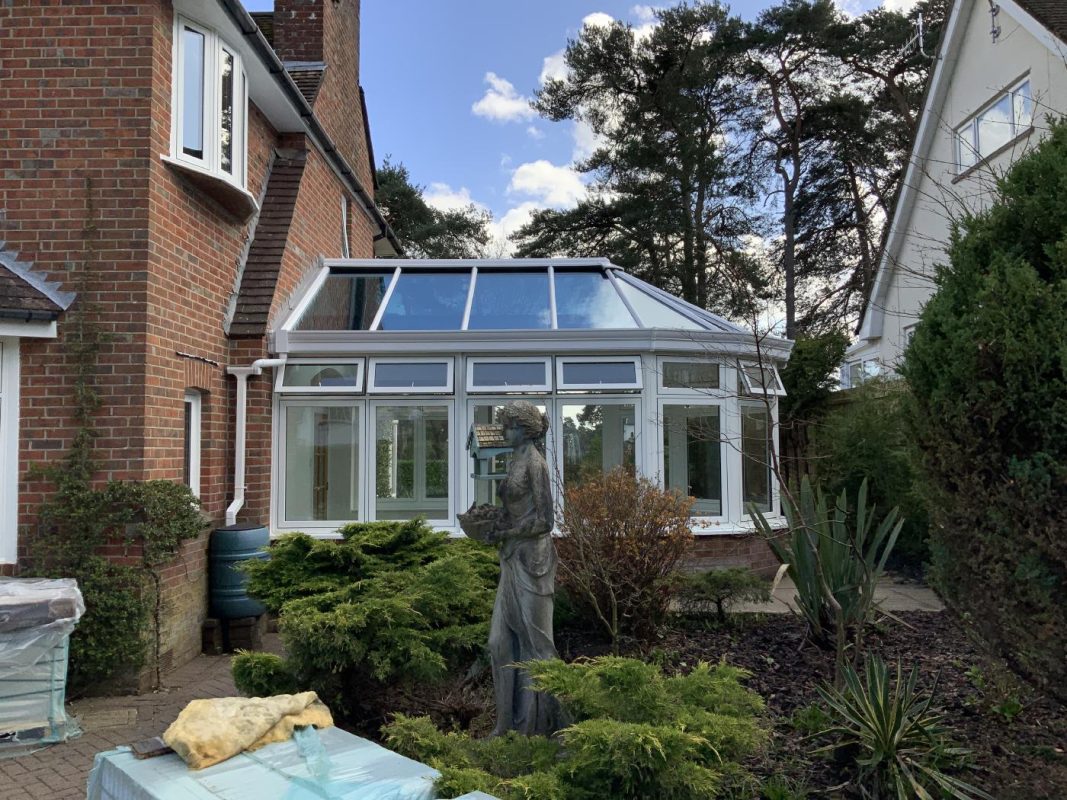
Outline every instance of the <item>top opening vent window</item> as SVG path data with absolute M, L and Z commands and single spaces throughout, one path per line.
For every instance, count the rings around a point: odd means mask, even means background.
M 298 361 L 289 361 L 279 370 L 275 390 L 284 393 L 359 393 L 363 387 L 363 359 L 343 360 L 321 359 L 309 359 Z
M 546 392 L 551 390 L 549 358 L 470 358 L 467 363 L 467 389 L 471 392 Z
M 720 388 L 720 367 L 719 363 L 665 360 L 661 362 L 661 388 L 671 390 L 707 390 Z
M 957 129 L 956 136 L 958 167 L 961 172 L 989 157 L 1000 148 L 1030 128 L 1033 115 L 1033 104 L 1030 80 L 1026 79 L 1000 95 L 989 105 Z
M 774 396 L 785 396 L 785 391 L 776 368 L 773 364 L 762 364 L 740 362 L 739 367 L 739 374 L 746 393 L 759 396 L 767 395 Z
M 374 393 L 451 393 L 453 389 L 453 362 L 452 358 L 419 360 L 407 359 L 375 358 L 370 361 L 370 380 L 368 392 Z
M 625 357 L 557 358 L 557 384 L 560 391 L 577 390 L 638 390 L 642 387 L 641 378 L 640 357 Z

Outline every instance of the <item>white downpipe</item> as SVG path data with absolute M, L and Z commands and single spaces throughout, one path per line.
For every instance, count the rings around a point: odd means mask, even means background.
M 236 518 L 245 503 L 246 443 L 247 380 L 251 376 L 260 376 L 264 368 L 275 368 L 285 364 L 285 358 L 277 359 L 264 358 L 256 360 L 249 367 L 228 367 L 227 372 L 235 377 L 237 382 L 234 478 L 234 499 L 226 511 L 226 526 L 236 525 Z

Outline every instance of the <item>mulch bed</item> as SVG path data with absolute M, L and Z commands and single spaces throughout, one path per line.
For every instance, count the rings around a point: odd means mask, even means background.
M 907 625 L 889 621 L 868 635 L 865 645 L 891 664 L 902 663 L 906 673 L 916 661 L 921 669 L 920 685 L 928 690 L 937 679 L 936 697 L 945 714 L 945 723 L 955 731 L 954 742 L 972 750 L 970 773 L 959 775 L 1001 800 L 1065 800 L 1067 791 L 1067 708 L 1014 679 L 1002 662 L 982 652 L 949 613 L 906 612 L 896 615 Z M 733 615 L 730 627 L 719 628 L 696 621 L 667 631 L 655 647 L 654 657 L 669 668 L 685 669 L 700 660 L 714 662 L 723 658 L 752 672 L 748 685 L 764 697 L 775 728 L 768 755 L 750 767 L 762 779 L 776 774 L 810 790 L 813 796 L 853 797 L 848 765 L 835 763 L 830 756 L 811 756 L 811 751 L 820 745 L 795 729 L 792 715 L 819 700 L 816 685 L 833 679 L 833 655 L 805 643 L 803 623 L 789 615 Z M 605 653 L 604 645 L 581 633 L 563 631 L 556 637 L 563 658 Z

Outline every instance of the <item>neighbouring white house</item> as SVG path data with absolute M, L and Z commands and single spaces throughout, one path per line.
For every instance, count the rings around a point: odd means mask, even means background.
M 859 325 L 856 341 L 847 352 L 841 378 L 842 387 L 849 388 L 878 373 L 893 373 L 934 287 L 933 277 L 943 262 L 953 219 L 988 207 L 996 196 L 996 180 L 1041 140 L 1051 119 L 1067 115 L 1067 0 L 955 0 L 943 31 L 916 136 L 872 291 Z

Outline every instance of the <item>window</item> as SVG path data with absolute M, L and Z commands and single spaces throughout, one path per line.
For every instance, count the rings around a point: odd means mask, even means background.
M 772 364 L 766 364 L 762 365 L 754 363 L 739 362 L 739 374 L 746 393 L 761 396 L 765 395 L 778 396 L 785 396 L 785 391 L 777 372 L 776 367 Z
M 201 394 L 194 390 L 187 390 L 184 395 L 184 439 L 183 482 L 195 496 L 200 497 L 201 447 L 202 401 Z
M 1027 130 L 1032 125 L 1033 105 L 1030 80 L 1025 79 L 999 96 L 985 108 L 956 130 L 957 164 L 960 172 L 972 167 Z
M 578 485 L 587 479 L 620 466 L 634 468 L 636 461 L 636 408 L 634 404 L 609 403 L 569 404 L 562 406 L 562 447 L 564 487 L 569 488 Z
M 401 271 L 392 289 L 388 304 L 378 324 L 377 330 L 459 330 L 462 323 L 471 277 L 470 273 L 454 271 L 433 272 L 429 271 Z
M 772 446 L 770 416 L 767 408 L 760 406 L 741 406 L 742 490 L 742 498 L 745 509 L 751 504 L 759 511 L 769 513 L 772 508 L 771 488 L 772 484 Z
M 684 405 L 663 405 L 663 436 L 664 480 L 666 488 L 675 490 L 695 500 L 691 513 L 695 516 L 722 516 L 722 467 L 723 449 L 720 424 L 720 412 L 718 406 Z
M 502 479 L 506 473 L 510 453 L 491 455 L 477 464 L 468 451 L 463 451 L 463 462 L 473 466 L 472 480 L 473 488 L 471 496 L 476 504 L 484 504 L 503 505 L 498 491 Z M 471 422 L 477 425 L 498 424 L 502 422 L 501 415 L 506 406 L 506 402 L 487 400 L 471 405 Z M 542 414 L 546 413 L 546 406 L 543 402 L 534 404 Z M 475 473 L 480 477 L 474 478 Z
M 371 359 L 369 393 L 451 393 L 453 388 L 453 363 L 451 359 L 425 360 L 383 359 Z
M 341 196 L 341 252 L 343 258 L 350 258 L 349 210 L 350 202 L 346 196 Z
M 691 361 L 663 360 L 660 365 L 661 389 L 673 394 L 694 390 L 698 391 L 721 388 L 720 366 L 718 363 Z
M 379 313 L 395 273 L 391 271 L 387 273 L 329 274 L 301 314 L 295 326 L 297 331 L 318 330 L 370 330 L 375 319 Z
M 903 327 L 903 343 L 905 348 L 910 346 L 916 329 L 917 323 L 914 323 Z
M 551 329 L 552 325 L 549 278 L 547 271 L 498 271 L 478 270 L 467 329 L 475 330 Z
M 285 523 L 306 523 L 324 521 L 342 523 L 359 519 L 360 407 L 346 403 L 288 402 L 283 406 L 284 442 L 284 490 L 282 516 Z
M 0 563 L 15 563 L 17 559 L 18 475 L 19 382 L 19 338 L 0 339 Z
M 246 181 L 246 157 L 247 83 L 240 55 L 213 31 L 178 16 L 175 27 L 172 155 L 179 161 L 243 187 Z
M 551 390 L 548 358 L 468 358 L 467 367 L 467 390 L 473 392 L 546 392 Z
M 559 390 L 608 390 L 641 389 L 640 357 L 591 357 L 589 358 L 561 358 L 557 360 L 557 380 Z
M 374 425 L 375 436 L 374 451 L 375 520 L 406 520 L 420 517 L 437 521 L 450 519 L 450 431 L 449 408 L 444 405 L 380 405 L 375 408 Z
M 328 359 L 308 359 L 288 362 L 279 370 L 275 391 L 283 393 L 359 393 L 363 386 L 363 359 L 340 360 Z
M 557 321 L 558 329 L 632 329 L 638 326 L 604 271 L 565 271 L 555 270 L 554 277 Z

